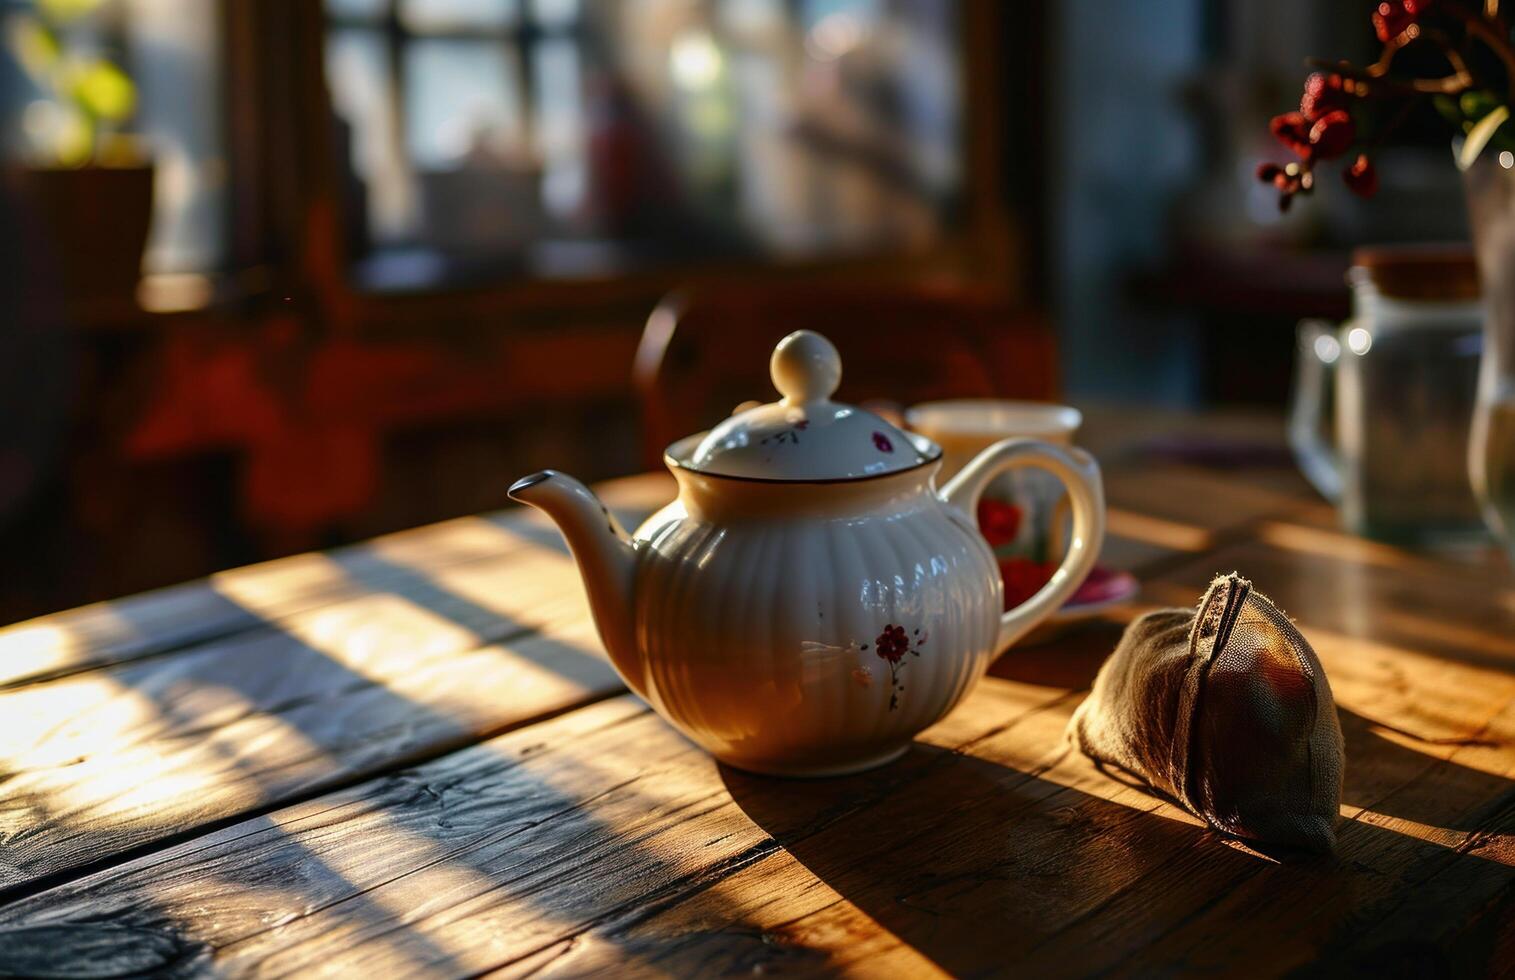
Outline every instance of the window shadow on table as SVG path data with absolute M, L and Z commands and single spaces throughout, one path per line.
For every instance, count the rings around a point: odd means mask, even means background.
M 1215 844 L 1205 829 L 1173 818 L 1103 799 L 991 762 L 917 744 L 906 762 L 930 767 L 931 775 L 843 818 L 827 817 L 839 787 L 826 783 L 776 780 L 722 768 L 722 776 L 737 805 L 821 881 L 897 938 L 952 975 L 983 975 L 1015 965 L 1033 971 L 1038 947 L 1064 930 L 1094 915 L 1122 888 L 1134 886 L 1174 857 L 1207 846 L 1209 872 L 1233 877 L 1249 873 L 1259 859 Z M 1095 960 L 1104 950 L 1088 950 L 1088 958 L 1060 964 L 1062 972 L 1083 973 L 1116 965 Z M 1167 920 L 1168 912 L 1148 910 L 1153 924 Z M 788 938 L 804 942 L 803 922 Z M 1172 896 L 1175 911 L 1193 896 Z M 852 777 L 866 787 L 870 776 Z
M 1124 629 L 1124 623 L 1098 619 L 1088 622 L 1048 643 L 1013 646 L 992 663 L 988 672 L 990 676 L 1062 690 L 1079 691 L 1088 690 L 1103 663 L 1118 643 Z
M 217 916 L 255 915 L 239 942 L 309 915 L 322 914 L 349 944 L 391 947 L 387 964 L 459 975 L 474 971 L 481 937 L 461 953 L 405 915 L 416 898 L 399 889 L 401 909 L 384 882 L 352 878 L 331 849 L 335 824 L 289 825 L 257 814 L 309 800 L 348 800 L 361 820 L 370 797 L 395 817 L 395 826 L 369 826 L 365 858 L 382 864 L 388 845 L 412 855 L 396 864 L 397 874 L 442 867 L 461 904 L 483 894 L 519 892 L 526 907 L 540 901 L 545 918 L 564 917 L 566 935 L 587 930 L 619 887 L 630 888 L 626 901 L 644 901 L 685 886 L 675 860 L 639 843 L 624 827 L 603 825 L 584 801 L 545 781 L 523 777 L 518 760 L 467 747 L 533 717 L 491 725 L 402 694 L 266 621 L 252 640 L 278 643 L 282 671 L 270 671 L 250 647 L 237 670 L 195 671 L 213 651 L 183 654 L 169 665 L 125 665 L 110 672 L 125 688 L 156 706 L 143 741 L 181 755 L 145 779 L 209 777 L 193 811 L 155 826 L 152 813 L 112 814 L 110 793 L 85 801 L 27 797 L 29 832 L 6 843 L 19 866 L 58 869 L 33 883 L 54 888 L 41 896 L 24 887 L 17 902 L 0 909 L 0 972 L 23 975 L 206 969 L 214 964 L 211 936 L 224 943 L 229 927 Z M 470 629 L 492 622 L 479 644 L 532 631 L 442 586 L 423 572 L 365 559 L 361 572 L 378 591 L 393 591 Z M 300 756 L 266 759 L 216 735 L 263 716 L 277 719 L 291 740 L 323 760 L 314 766 Z M 536 635 L 533 664 L 576 678 L 608 675 L 608 668 L 596 653 Z M 582 855 L 586 840 L 612 855 L 606 881 L 554 882 L 564 862 Z M 246 703 L 247 716 L 227 716 L 208 732 L 193 697 L 213 682 Z M 176 856 L 173 870 L 161 865 L 163 846 L 180 840 L 202 849 L 219 826 L 221 861 Z M 154 887 L 155 880 L 192 877 L 194 893 Z M 645 800 L 634 809 L 653 814 L 662 800 Z M 576 777 L 570 760 L 562 778 Z
M 142 784 L 191 780 L 201 784 L 192 811 L 155 820 L 153 812 L 123 812 L 113 805 L 122 788 L 70 793 L 65 801 L 31 793 L 20 801 L 29 811 L 28 833 L 8 842 L 8 864 L 42 876 L 20 891 L 27 896 L 5 908 L 10 895 L 0 891 L 0 975 L 126 975 L 209 970 L 214 950 L 209 937 L 226 935 L 227 926 L 202 917 L 223 908 L 233 916 L 254 915 L 266 923 L 341 904 L 340 927 L 382 938 L 396 927 L 396 914 L 322 858 L 319 832 L 311 846 L 261 813 L 330 792 L 416 759 L 461 749 L 478 738 L 456 719 L 390 690 L 266 621 L 260 628 L 267 637 L 278 633 L 289 672 L 262 671 L 257 656 L 245 656 L 245 670 L 214 672 L 215 684 L 195 675 L 196 655 L 183 656 L 172 667 L 129 664 L 115 673 L 132 692 L 156 703 L 156 715 L 139 746 L 164 750 L 165 766 L 141 773 Z M 223 717 L 221 724 L 204 730 L 204 718 L 180 701 L 187 693 L 204 693 L 214 687 L 229 687 L 247 706 L 249 715 L 275 719 L 288 729 L 278 740 L 298 748 L 272 758 L 242 752 L 222 736 L 242 719 Z M 200 891 L 198 904 L 152 897 L 160 850 L 183 841 L 197 844 L 217 833 L 223 841 L 245 836 L 245 842 L 228 848 L 224 869 L 209 861 L 192 872 Z M 467 972 L 448 950 L 414 932 L 404 937 L 402 962 L 457 974 Z M 254 869 L 239 865 L 238 854 L 249 846 L 263 852 Z M 27 921 L 28 906 L 52 906 L 36 925 Z M 55 879 L 58 887 L 33 898 L 29 893 Z M 400 726 L 410 738 L 384 734 L 384 726 Z M 326 761 L 314 767 L 300 754 L 313 752 Z M 105 867 L 103 881 L 80 876 Z M 273 928 L 265 923 L 240 939 Z
M 911 756 L 931 755 L 932 775 L 840 820 L 827 816 L 847 790 L 833 783 L 776 780 L 722 768 L 722 777 L 738 806 L 811 873 L 891 934 L 952 975 L 989 975 L 1013 965 L 1023 975 L 1177 968 L 1195 946 L 1230 943 L 1252 948 L 1256 959 L 1231 958 L 1266 973 L 1273 956 L 1266 937 L 1315 933 L 1320 955 L 1355 965 L 1402 936 L 1380 937 L 1357 915 L 1396 912 L 1407 902 L 1434 904 L 1422 878 L 1449 870 L 1486 894 L 1497 895 L 1511 880 L 1509 867 L 1376 827 L 1342 825 L 1346 857 L 1293 854 L 1266 856 L 1234 846 L 1212 831 L 1179 819 L 1103 798 L 992 762 L 916 745 Z M 1384 862 L 1399 878 L 1351 855 L 1369 855 L 1386 848 L 1413 851 L 1410 861 Z M 809 927 L 824 932 L 813 916 L 778 931 L 777 941 L 803 944 Z M 1427 946 L 1436 949 L 1434 929 L 1457 926 L 1444 915 L 1422 928 Z M 1237 940 L 1233 932 L 1245 920 L 1252 934 Z
M 1457 757 L 1442 758 L 1449 748 L 1456 752 L 1494 744 L 1475 738 L 1445 742 L 1428 741 L 1338 705 L 1337 711 L 1345 742 L 1344 804 L 1411 821 L 1433 829 L 1472 831 L 1489 826 L 1492 819 L 1515 803 L 1515 780 L 1457 761 Z M 1416 751 L 1414 744 L 1424 745 L 1425 751 Z

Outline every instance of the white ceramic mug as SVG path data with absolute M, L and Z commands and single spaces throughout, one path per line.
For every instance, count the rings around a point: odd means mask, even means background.
M 1015 601 L 1018 578 L 1025 578 L 1022 591 L 1033 591 L 1039 574 L 1046 574 L 1065 554 L 1070 528 L 1069 502 L 1063 485 L 1049 473 L 1031 467 L 1002 473 L 986 490 L 980 503 L 979 526 L 994 551 L 1006 581 L 1007 601 Z M 985 448 L 1005 438 L 1032 438 L 1057 445 L 1071 446 L 1083 416 L 1073 407 L 1052 403 L 972 399 L 929 402 L 913 406 L 903 413 L 907 427 L 935 441 L 944 451 L 940 481 L 945 482 Z M 996 520 L 996 504 L 1000 514 L 1012 514 L 1009 524 Z
M 1071 445 L 1083 415 L 1074 407 L 1052 403 L 982 399 L 963 399 L 921 403 L 905 410 L 905 421 L 909 428 L 930 438 L 942 448 L 944 455 L 939 481 L 944 483 L 984 448 L 1006 438 L 1032 438 L 1059 445 Z

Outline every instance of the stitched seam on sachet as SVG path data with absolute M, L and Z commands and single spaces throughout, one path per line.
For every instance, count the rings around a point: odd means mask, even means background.
M 1193 734 L 1202 705 L 1203 688 L 1217 653 L 1223 651 L 1251 589 L 1251 583 L 1234 572 L 1213 583 L 1203 600 L 1190 636 L 1190 663 L 1180 695 L 1170 761 L 1171 781 L 1177 796 L 1195 813 L 1201 812 L 1192 783 Z M 1212 608 L 1224 589 L 1225 604 L 1215 624 L 1215 630 L 1207 651 L 1202 651 L 1201 644 L 1206 638 L 1205 625 L 1212 616 Z

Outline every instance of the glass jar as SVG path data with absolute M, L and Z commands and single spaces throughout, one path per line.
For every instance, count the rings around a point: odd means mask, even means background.
M 1463 175 L 1486 307 L 1485 350 L 1479 377 L 1477 402 L 1469 448 L 1469 473 L 1490 530 L 1500 537 L 1515 560 L 1515 172 L 1506 161 L 1510 154 L 1485 153 Z
M 1291 441 L 1303 471 L 1324 495 L 1338 504 L 1343 525 L 1353 532 L 1377 539 L 1412 545 L 1454 544 L 1483 537 L 1483 524 L 1467 473 L 1467 457 L 1482 341 L 1482 317 L 1475 264 L 1467 247 L 1420 247 L 1359 249 L 1348 277 L 1353 291 L 1353 317 L 1337 329 L 1309 321 L 1301 325 L 1298 371 L 1290 425 Z M 1334 414 L 1325 408 L 1334 400 Z

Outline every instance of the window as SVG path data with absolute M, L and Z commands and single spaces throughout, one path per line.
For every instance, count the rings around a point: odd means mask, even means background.
M 661 262 L 724 257 L 799 259 L 925 248 L 953 230 L 962 183 L 957 5 L 946 0 L 329 0 L 326 63 L 342 157 L 349 163 L 347 194 L 360 277 L 372 285 L 400 287 L 446 274 L 600 275 Z
M 221 127 L 220 28 L 219 5 L 205 0 L 0 0 L 5 48 L 0 60 L 0 108 L 6 157 L 35 166 L 76 165 L 91 162 L 144 162 L 152 166 L 153 205 L 144 269 L 151 272 L 211 271 L 225 259 L 226 168 Z M 46 85 L 46 66 L 28 71 L 27 30 L 42 15 L 60 41 L 59 64 L 86 67 L 106 63 L 117 66 L 127 80 L 129 114 L 118 123 L 103 126 L 94 146 L 81 152 L 69 148 L 71 120 L 66 102 Z M 139 139 L 129 154 L 111 148 L 111 139 L 125 133 Z

